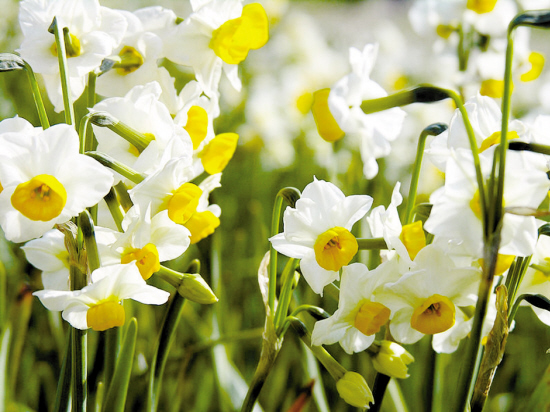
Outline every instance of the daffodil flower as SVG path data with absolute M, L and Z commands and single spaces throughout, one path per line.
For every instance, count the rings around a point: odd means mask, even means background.
M 169 293 L 146 284 L 135 264 L 119 264 L 100 268 L 94 271 L 91 276 L 92 283 L 77 291 L 67 291 L 45 290 L 34 292 L 33 295 L 37 296 L 45 307 L 52 311 L 62 311 L 62 317 L 75 328 L 83 330 L 90 328 L 97 331 L 102 331 L 123 325 L 125 320 L 125 312 L 122 303 L 123 299 L 132 299 L 141 303 L 159 305 L 165 303 L 169 297 Z
M 339 342 L 343 349 L 350 354 L 363 351 L 371 345 L 375 338 L 375 334 L 389 321 L 391 310 L 381 303 L 371 300 L 374 289 L 384 282 L 395 281 L 395 275 L 390 279 L 378 275 L 378 273 L 370 272 L 364 264 L 355 263 L 343 268 L 341 281 L 339 302 L 337 311 L 328 319 L 316 321 L 312 335 L 312 344 L 317 345 Z
M 296 202 L 296 208 L 288 207 L 284 213 L 284 232 L 269 239 L 276 250 L 287 256 L 300 259 L 303 276 L 316 293 L 322 294 L 324 286 L 339 278 L 339 270 L 344 266 L 348 265 L 358 250 L 358 243 L 351 233 L 352 225 L 366 214 L 372 203 L 372 197 L 365 195 L 358 195 L 346 197 L 341 190 L 331 183 L 316 179 L 303 190 L 302 197 Z
M 76 216 L 86 208 L 97 204 L 108 192 L 113 182 L 112 173 L 95 161 L 87 156 L 79 154 L 79 139 L 73 127 L 65 124 L 59 124 L 39 133 L 3 133 L 0 138 L 0 182 L 3 189 L 0 193 L 0 223 L 8 240 L 16 242 L 23 242 L 40 236 L 53 227 L 57 223 L 62 223 Z
M 469 306 L 475 304 L 478 284 L 480 277 L 480 270 L 472 267 L 457 267 L 451 258 L 441 249 L 434 245 L 429 245 L 422 249 L 415 258 L 413 267 L 402 275 L 396 282 L 386 284 L 383 288 L 375 292 L 375 300 L 382 303 L 392 311 L 390 330 L 393 337 L 399 342 L 409 344 L 417 341 L 425 334 L 438 334 L 451 328 L 455 323 L 455 319 L 458 306 Z

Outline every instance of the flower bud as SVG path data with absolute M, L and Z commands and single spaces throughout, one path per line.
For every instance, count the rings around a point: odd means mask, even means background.
M 350 405 L 360 408 L 368 408 L 370 403 L 374 401 L 372 393 L 363 376 L 355 372 L 348 371 L 342 378 L 337 381 L 336 387 L 341 398 Z
M 199 304 L 211 304 L 216 303 L 218 299 L 207 283 L 205 281 L 199 274 L 185 274 L 178 289 L 178 293 L 183 297 Z
M 408 377 L 408 370 L 407 365 L 414 361 L 414 357 L 400 345 L 394 342 L 384 340 L 380 344 L 379 351 L 372 359 L 374 367 L 378 372 L 394 378 L 404 379 Z

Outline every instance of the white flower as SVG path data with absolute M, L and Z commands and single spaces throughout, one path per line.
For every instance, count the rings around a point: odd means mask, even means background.
M 479 195 L 472 155 L 469 150 L 457 149 L 447 161 L 445 186 L 434 192 L 430 199 L 433 206 L 425 227 L 426 231 L 455 243 L 463 248 L 463 253 L 474 258 L 482 258 L 483 241 L 482 230 L 482 215 Z M 504 189 L 504 208 L 522 207 L 537 208 L 545 197 L 550 187 L 550 182 L 544 170 L 534 168 L 532 162 L 518 153 L 511 151 L 507 154 Z M 506 255 L 527 256 L 533 253 L 538 235 L 535 217 L 504 213 L 500 252 Z M 491 170 L 491 159 L 480 155 L 481 170 L 484 180 L 489 177 Z
M 146 284 L 135 264 L 118 264 L 97 269 L 91 274 L 92 283 L 77 291 L 42 290 L 34 293 L 46 308 L 52 311 L 63 311 L 62 316 L 67 321 L 75 328 L 83 330 L 90 328 L 101 331 L 124 324 L 125 314 L 121 301 L 125 299 L 131 299 L 146 304 L 164 304 L 168 299 L 169 293 Z
M 371 301 L 372 293 L 377 286 L 390 279 L 379 275 L 378 271 L 369 272 L 365 265 L 358 263 L 343 267 L 340 290 L 338 309 L 330 318 L 316 322 L 312 334 L 312 345 L 331 344 L 339 341 L 343 349 L 349 354 L 362 351 L 369 347 L 374 340 L 376 334 L 389 319 L 391 311 L 381 303 Z
M 323 287 L 339 278 L 338 271 L 350 262 L 358 250 L 357 241 L 350 231 L 354 223 L 363 217 L 369 209 L 372 203 L 372 197 L 365 195 L 358 195 L 346 197 L 341 190 L 331 183 L 315 179 L 304 190 L 301 197 L 296 203 L 295 208 L 288 207 L 284 213 L 284 232 L 270 238 L 273 246 L 278 252 L 293 258 L 301 259 L 301 267 L 304 278 L 316 293 L 322 294 Z
M 384 97 L 388 95 L 379 84 L 369 78 L 377 55 L 378 46 L 373 44 L 367 44 L 362 51 L 350 47 L 350 63 L 353 71 L 332 86 L 328 95 L 328 110 L 316 112 L 318 106 L 314 103 L 313 109 L 319 132 L 325 140 L 334 141 L 346 136 L 346 140 L 351 140 L 351 145 L 359 145 L 363 164 L 364 175 L 369 179 L 373 178 L 378 172 L 377 159 L 388 155 L 391 150 L 390 142 L 396 139 L 401 130 L 405 115 L 404 111 L 398 108 L 394 108 L 376 113 L 366 114 L 361 110 L 361 104 L 364 100 Z M 322 105 L 327 97 L 325 91 L 319 91 L 316 95 L 317 104 Z M 328 126 L 330 120 L 336 123 Z
M 156 81 L 142 86 L 137 86 L 132 89 L 123 97 L 117 97 L 109 98 L 95 105 L 92 111 L 106 111 L 122 122 L 143 134 L 150 136 L 152 140 L 141 153 L 132 145 L 109 129 L 100 127 L 94 126 L 94 132 L 98 142 L 98 151 L 104 152 L 112 156 L 117 160 L 131 167 L 140 172 L 151 173 L 161 167 L 173 158 L 190 158 L 192 151 L 192 142 L 187 132 L 182 128 L 175 125 L 166 106 L 159 101 L 161 90 L 160 86 Z
M 140 210 L 138 206 L 134 205 L 125 216 L 122 225 L 124 233 L 119 232 L 104 228 L 96 227 L 97 240 L 103 265 L 135 262 L 145 280 L 149 278 L 152 274 L 160 269 L 160 263 L 166 261 L 174 259 L 182 255 L 188 247 L 190 243 L 189 237 L 190 233 L 188 229 L 173 222 L 168 216 L 168 212 L 164 211 L 151 216 L 151 209 Z
M 0 136 L 0 181 L 3 189 L 0 195 L 0 223 L 8 240 L 22 242 L 42 235 L 57 223 L 62 223 L 76 216 L 86 208 L 97 204 L 110 190 L 113 180 L 111 172 L 89 157 L 79 154 L 79 139 L 73 127 L 65 124 L 57 124 L 42 132 L 28 135 L 24 133 L 8 133 Z
M 29 241 L 22 248 L 28 261 L 34 266 L 42 271 L 42 282 L 44 289 L 70 291 L 69 282 L 69 255 L 64 242 L 64 235 L 56 229 L 54 229 L 47 232 L 40 238 Z
M 68 73 L 73 101 L 84 92 L 86 75 L 100 65 L 103 59 L 111 53 L 114 47 L 119 44 L 125 32 L 127 25 L 126 21 L 120 13 L 100 6 L 98 0 L 25 0 L 20 3 L 19 20 L 24 37 L 24 41 L 18 51 L 24 60 L 30 64 L 34 71 L 43 75 L 49 98 L 55 106 L 56 111 L 61 111 L 63 107 L 58 61 L 54 36 L 47 31 L 55 15 L 60 29 L 67 27 L 73 44 L 67 52 Z
M 415 265 L 395 282 L 386 284 L 383 289 L 375 293 L 375 301 L 382 303 L 392 311 L 390 330 L 394 338 L 399 342 L 409 344 L 417 341 L 425 334 L 435 334 L 443 332 L 451 328 L 455 323 L 456 312 L 459 306 L 475 305 L 477 288 L 480 275 L 480 270 L 470 267 L 456 267 L 453 261 L 445 252 L 433 245 L 428 245 L 420 251 L 414 261 Z
M 191 0 L 193 13 L 179 25 L 178 29 L 166 51 L 168 58 L 179 64 L 190 66 L 194 69 L 196 78 L 204 89 L 206 94 L 211 97 L 217 94 L 222 69 L 235 89 L 239 91 L 241 87 L 241 83 L 238 77 L 238 64 L 246 58 L 249 50 L 261 48 L 268 40 L 268 24 L 267 17 L 263 8 L 259 3 L 252 3 L 243 7 L 241 0 Z

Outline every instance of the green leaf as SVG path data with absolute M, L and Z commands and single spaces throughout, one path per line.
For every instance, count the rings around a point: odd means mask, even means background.
M 530 411 L 543 411 L 550 410 L 550 365 L 544 373 L 536 387 L 529 401 L 528 406 L 523 410 Z
M 8 360 L 10 336 L 11 335 L 9 326 L 3 332 L 0 339 L 0 410 L 5 410 L 6 402 L 6 395 L 8 391 L 7 375 L 8 365 Z
M 118 357 L 115 369 L 104 405 L 103 410 L 111 412 L 119 411 L 123 412 L 125 405 L 132 368 L 136 343 L 137 333 L 137 322 L 136 318 L 132 318 L 129 323 L 125 335 Z

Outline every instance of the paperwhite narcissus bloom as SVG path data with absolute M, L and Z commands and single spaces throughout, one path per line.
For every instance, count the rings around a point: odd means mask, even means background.
M 62 223 L 76 216 L 86 208 L 97 204 L 109 191 L 113 182 L 112 173 L 88 156 L 79 154 L 79 138 L 73 127 L 65 124 L 57 124 L 42 132 L 29 135 L 25 133 L 7 133 L 0 136 L 0 182 L 3 188 L 0 194 L 0 223 L 8 240 L 15 242 L 23 242 L 40 236 L 50 229 L 57 223 Z
M 181 23 L 166 50 L 168 58 L 179 64 L 190 66 L 194 69 L 196 78 L 204 89 L 206 94 L 211 97 L 218 93 L 218 85 L 221 77 L 222 69 L 235 89 L 239 91 L 242 85 L 238 76 L 238 64 L 244 60 L 250 51 L 262 47 L 268 41 L 268 21 L 263 7 L 258 3 L 253 3 L 243 6 L 241 0 L 191 0 L 193 13 Z
M 142 85 L 154 81 L 159 81 L 161 71 L 166 71 L 158 67 L 157 61 L 163 57 L 163 47 L 164 39 L 159 35 L 176 29 L 176 16 L 174 11 L 156 6 L 139 9 L 134 12 L 120 11 L 128 23 L 127 31 L 119 46 L 112 52 L 121 59 L 121 66 L 108 71 L 100 76 L 97 81 L 96 90 L 98 94 L 108 97 L 125 95 L 133 86 Z
M 322 294 L 324 286 L 338 279 L 340 269 L 349 263 L 358 251 L 357 241 L 350 231 L 353 225 L 367 213 L 372 203 L 372 197 L 364 195 L 345 196 L 341 190 L 331 183 L 324 181 L 315 180 L 305 187 L 301 197 L 296 203 L 295 208 L 287 207 L 283 215 L 284 232 L 270 238 L 273 247 L 282 254 L 294 258 L 301 259 L 300 265 L 304 278 L 316 293 Z
M 472 267 L 456 267 L 452 259 L 436 246 L 428 245 L 419 252 L 414 261 L 414 266 L 400 277 L 396 282 L 386 284 L 383 289 L 375 292 L 375 301 L 380 302 L 391 310 L 390 330 L 393 337 L 400 343 L 409 344 L 416 342 L 425 334 L 435 334 L 443 332 L 451 328 L 455 323 L 457 307 L 474 305 L 476 301 L 476 294 L 480 277 L 480 270 Z
M 434 192 L 430 199 L 433 206 L 424 228 L 436 236 L 452 241 L 463 249 L 463 253 L 474 258 L 481 258 L 483 246 L 482 225 L 482 215 L 472 155 L 469 150 L 457 149 L 447 161 L 445 186 Z M 529 158 L 523 156 L 519 153 L 510 151 L 507 153 L 503 200 L 505 208 L 524 207 L 536 209 L 544 199 L 550 187 L 550 182 L 544 169 L 535 169 Z M 536 219 L 531 216 L 523 216 L 505 212 L 503 219 L 503 225 L 499 253 L 504 255 L 527 256 L 533 253 L 538 236 Z M 492 159 L 480 155 L 481 172 L 485 180 L 489 178 Z
M 103 331 L 112 327 L 123 326 L 125 319 L 125 312 L 121 303 L 125 299 L 132 299 L 141 303 L 159 305 L 164 303 L 168 300 L 170 293 L 146 284 L 135 264 L 120 264 L 99 268 L 91 274 L 92 283 L 77 291 L 67 291 L 45 290 L 34 292 L 33 295 L 37 296 L 45 307 L 52 311 L 63 311 L 62 317 L 75 328 L 83 330 L 91 328 L 97 331 Z
M 44 289 L 59 290 L 67 291 L 70 290 L 69 283 L 69 255 L 65 246 L 63 233 L 56 229 L 52 229 L 39 238 L 29 241 L 22 248 L 28 261 L 34 266 L 42 271 L 42 282 Z
M 338 309 L 330 318 L 316 322 L 312 334 L 312 345 L 332 344 L 339 341 L 343 349 L 349 354 L 362 351 L 369 347 L 374 340 L 376 334 L 385 323 L 389 320 L 391 312 L 387 307 L 380 303 L 371 300 L 373 290 L 384 282 L 395 281 L 395 276 L 390 279 L 369 271 L 365 265 L 359 263 L 356 263 L 343 267 L 340 290 Z
M 361 104 L 364 100 L 384 97 L 388 95 L 379 84 L 369 78 L 377 56 L 378 46 L 373 44 L 367 44 L 362 51 L 350 47 L 350 63 L 353 71 L 332 86 L 329 93 L 327 89 L 316 92 L 312 108 L 320 135 L 326 140 L 331 141 L 339 140 L 345 135 L 347 141 L 352 140 L 352 145 L 359 145 L 364 166 L 363 171 L 366 178 L 371 179 L 378 173 L 378 166 L 376 160 L 389 154 L 391 150 L 390 142 L 396 139 L 402 128 L 405 112 L 399 108 L 394 108 L 377 113 L 365 114 L 361 108 Z
M 95 105 L 92 111 L 105 111 L 129 126 L 152 139 L 148 145 L 141 153 L 132 145 L 109 129 L 101 127 L 94 126 L 94 132 L 98 142 L 98 151 L 104 152 L 112 156 L 117 160 L 140 172 L 151 173 L 160 168 L 173 158 L 182 158 L 182 161 L 187 161 L 183 158 L 190 158 L 192 151 L 192 142 L 187 132 L 182 128 L 174 124 L 171 116 L 166 106 L 159 101 L 161 90 L 160 85 L 155 81 L 142 86 L 137 86 L 132 89 L 123 97 L 115 97 L 106 99 Z
M 18 51 L 23 59 L 29 63 L 35 72 L 43 75 L 48 95 L 57 112 L 63 110 L 58 58 L 54 35 L 47 31 L 56 16 L 60 29 L 68 27 L 71 45 L 67 47 L 68 76 L 73 100 L 79 97 L 84 90 L 87 74 L 99 66 L 104 58 L 110 54 L 115 46 L 119 44 L 126 30 L 127 22 L 119 12 L 100 6 L 98 0 L 25 0 L 20 3 L 19 21 L 24 37 L 21 47 Z
M 159 263 L 177 258 L 183 254 L 190 244 L 190 233 L 188 229 L 173 222 L 168 216 L 168 211 L 163 211 L 152 216 L 150 207 L 142 211 L 135 204 L 125 216 L 122 225 L 124 233 L 104 228 L 96 227 L 97 242 L 103 265 L 134 262 L 139 269 L 145 281 L 161 268 Z

